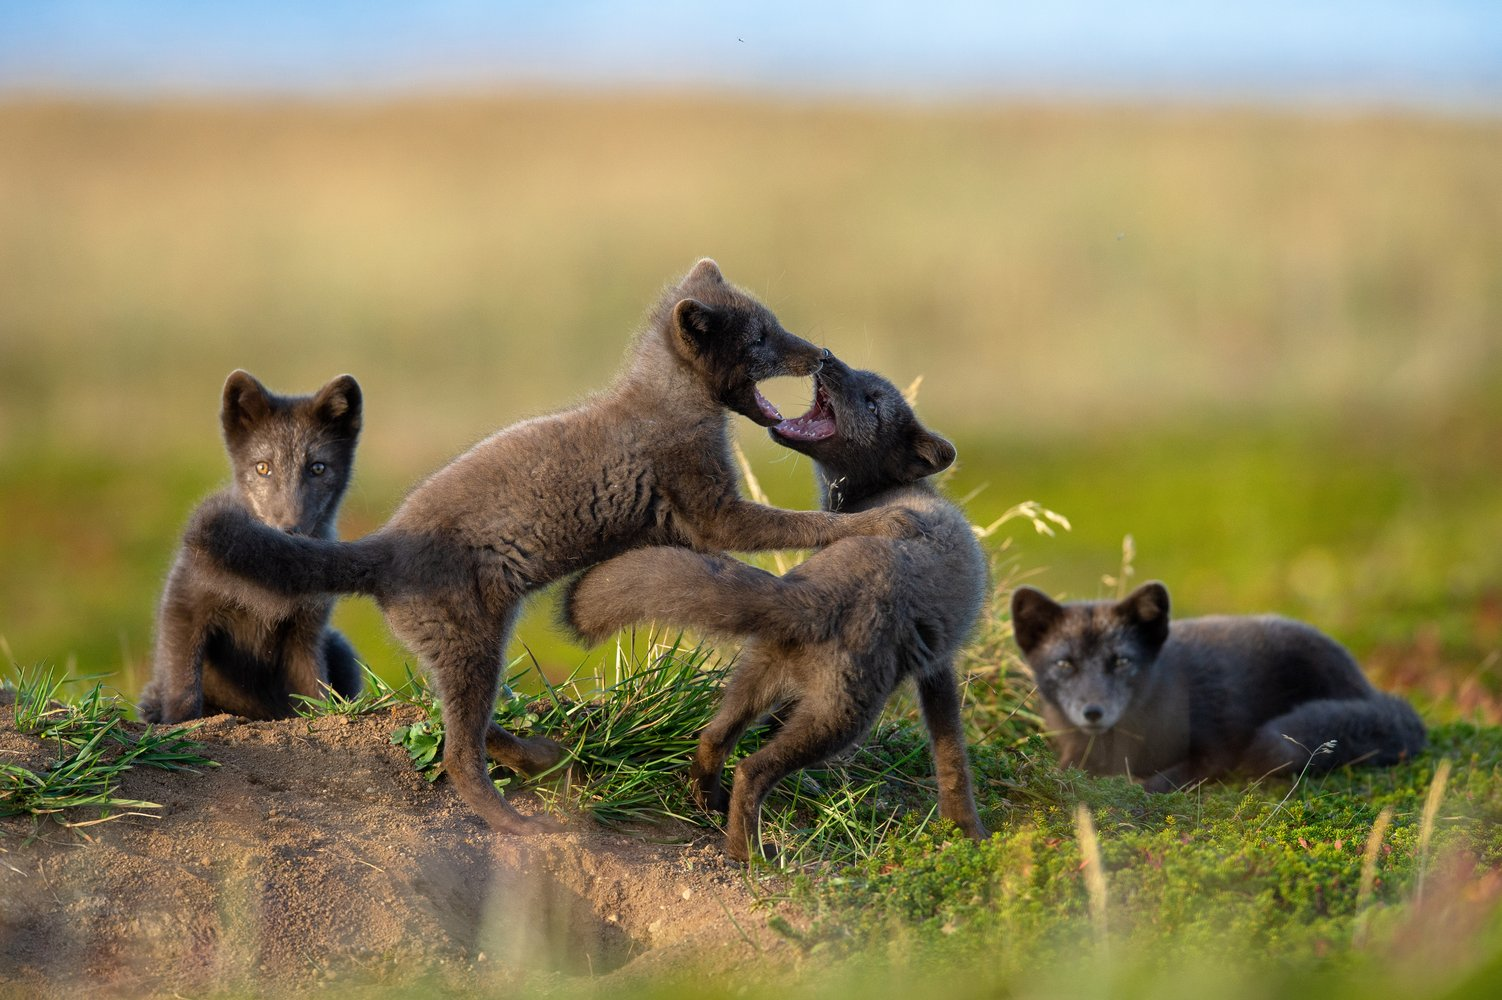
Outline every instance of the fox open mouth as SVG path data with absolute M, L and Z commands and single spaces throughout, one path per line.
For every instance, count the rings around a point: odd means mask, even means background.
M 767 422 L 768 426 L 776 425 L 784 420 L 780 412 L 761 392 L 758 386 L 753 386 L 754 401 L 761 415 Z
M 823 384 L 816 377 L 814 398 L 809 410 L 801 416 L 782 420 L 770 429 L 780 437 L 791 441 L 810 442 L 825 440 L 834 436 L 838 429 L 834 413 L 829 404 L 828 394 Z

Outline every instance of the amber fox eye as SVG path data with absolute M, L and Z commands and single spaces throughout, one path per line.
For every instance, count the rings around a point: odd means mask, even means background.
M 1129 657 L 1123 656 L 1117 656 L 1113 662 L 1114 670 L 1123 672 L 1130 671 L 1133 666 L 1133 662 Z
M 1056 672 L 1066 676 L 1073 673 L 1075 669 L 1075 665 L 1069 659 L 1062 659 L 1056 662 L 1055 667 Z
M 265 477 L 270 475 L 271 471 L 270 463 L 263 461 L 256 463 L 255 470 L 260 476 Z
M 309 467 L 308 471 L 314 476 L 321 476 L 326 471 L 327 467 L 323 462 L 314 462 Z

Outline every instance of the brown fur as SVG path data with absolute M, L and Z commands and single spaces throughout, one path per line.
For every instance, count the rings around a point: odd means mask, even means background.
M 772 509 L 743 500 L 727 445 L 727 407 L 767 425 L 779 418 L 760 403 L 755 382 L 778 375 L 812 375 L 828 353 L 788 333 L 767 308 L 726 281 L 713 261 L 703 260 L 665 294 L 631 349 L 628 364 L 609 390 L 573 409 L 517 424 L 484 440 L 418 485 L 381 531 L 351 544 L 276 536 L 234 512 L 206 519 L 197 542 L 233 574 L 292 593 L 361 592 L 376 596 L 393 631 L 422 657 L 443 701 L 446 769 L 463 799 L 497 829 L 523 833 L 533 827 L 497 793 L 488 776 L 484 750 L 514 769 L 535 774 L 561 761 L 563 751 L 547 739 L 523 740 L 491 723 L 501 664 L 524 597 L 555 579 L 631 548 L 649 544 L 752 550 L 820 545 L 855 533 L 911 534 L 917 526 L 909 515 L 877 511 L 849 516 Z
M 729 812 L 725 850 L 740 861 L 761 850 L 757 822 L 762 801 L 776 783 L 796 770 L 817 764 L 861 740 L 900 681 L 914 676 L 935 759 L 941 814 L 977 840 L 986 836 L 974 805 L 952 661 L 976 622 L 986 590 L 985 562 L 967 518 L 924 480 L 953 462 L 953 446 L 923 428 L 896 388 L 872 372 L 854 372 L 832 359 L 820 374 L 814 414 L 801 418 L 804 427 L 821 424 L 817 440 L 785 436 L 799 431 L 795 420 L 773 429 L 774 440 L 815 457 L 827 507 L 863 511 L 909 511 L 928 527 L 921 539 L 851 538 L 832 543 L 781 578 L 722 556 L 659 548 L 638 549 L 594 568 L 575 581 L 566 596 L 564 613 L 576 631 L 597 640 L 628 624 L 653 620 L 749 639 L 727 684 L 723 705 L 702 736 L 691 772 L 701 805 Z M 729 795 L 720 786 L 725 762 L 745 729 L 776 708 L 783 725 L 765 746 L 738 763 Z
M 225 586 L 206 556 L 186 544 L 175 557 L 159 608 L 153 676 L 140 695 L 139 713 L 145 721 L 171 723 L 225 711 L 260 720 L 292 716 L 297 706 L 292 695 L 321 696 L 325 685 L 348 697 L 362 690 L 361 672 L 348 642 L 327 624 L 334 601 L 326 595 L 287 596 L 261 588 Z M 358 384 L 348 374 L 332 381 L 312 397 L 283 397 L 271 393 L 245 371 L 231 373 L 224 387 L 221 421 L 233 472 L 232 486 L 206 502 L 203 509 L 230 508 L 272 530 L 332 539 L 339 505 L 349 482 L 362 416 L 362 397 Z
M 1206 617 L 1169 623 L 1169 594 L 1161 583 L 1146 583 L 1121 601 L 1060 604 L 1033 588 L 1019 588 L 1012 597 L 1012 615 L 1016 638 L 1036 679 L 1050 736 L 1063 763 L 1101 774 L 1130 774 L 1152 791 L 1164 791 L 1233 772 L 1254 776 L 1325 771 L 1344 764 L 1393 764 L 1419 751 L 1425 743 L 1424 725 L 1406 701 L 1373 689 L 1345 648 L 1310 626 L 1278 617 Z

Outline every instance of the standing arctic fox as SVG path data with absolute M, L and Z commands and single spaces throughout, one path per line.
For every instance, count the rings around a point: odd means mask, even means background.
M 586 571 L 568 590 L 563 609 L 569 625 L 594 642 L 629 624 L 656 620 L 749 639 L 726 687 L 722 706 L 702 735 L 691 771 L 700 805 L 729 813 L 725 850 L 742 862 L 761 849 L 757 824 L 762 800 L 781 778 L 839 753 L 864 736 L 901 680 L 914 676 L 935 759 L 941 813 L 976 840 L 986 836 L 973 800 L 953 659 L 971 632 L 986 595 L 986 562 L 966 517 L 925 480 L 954 461 L 954 447 L 922 426 L 900 393 L 883 378 L 830 359 L 819 373 L 811 412 L 772 427 L 773 440 L 813 457 L 826 510 L 909 510 L 927 525 L 923 537 L 901 540 L 870 537 L 837 540 L 780 578 L 727 557 L 667 548 L 643 548 Z M 738 763 L 728 797 L 721 786 L 724 764 L 746 728 L 777 708 L 784 724 L 765 746 Z
M 787 332 L 767 308 L 726 281 L 714 262 L 705 258 L 665 293 L 631 348 L 628 364 L 609 390 L 573 409 L 516 424 L 485 439 L 416 486 L 383 529 L 361 540 L 343 543 L 276 533 L 228 504 L 202 518 L 191 543 L 218 560 L 229 573 L 291 595 L 349 592 L 375 595 L 393 632 L 422 657 L 442 699 L 446 769 L 462 799 L 499 830 L 522 833 L 539 827 L 512 808 L 489 781 L 485 750 L 515 770 L 536 774 L 562 760 L 562 750 L 548 739 L 521 739 L 491 722 L 504 653 L 525 596 L 550 582 L 633 547 L 652 544 L 746 550 L 811 547 L 856 533 L 911 534 L 919 525 L 905 512 L 874 511 L 850 515 L 776 510 L 743 500 L 727 444 L 727 408 L 768 426 L 782 419 L 756 388 L 759 379 L 816 373 L 828 353 Z
M 1122 600 L 1060 604 L 1034 588 L 1018 587 L 1012 598 L 1013 629 L 1042 696 L 1044 718 L 1063 762 L 1098 774 L 1128 774 L 1152 791 L 1165 791 L 1232 772 L 1253 776 L 1326 771 L 1345 764 L 1391 765 L 1420 751 L 1425 743 L 1425 728 L 1410 704 L 1371 686 L 1350 654 L 1331 638 L 1305 624 L 1273 616 L 1214 616 L 1169 623 L 1169 595 L 1163 584 L 1150 581 Z M 1332 740 L 1334 747 L 1315 753 Z
M 141 694 L 138 712 L 148 722 L 171 723 L 223 711 L 261 720 L 294 715 L 293 695 L 320 696 L 325 683 L 346 697 L 359 693 L 363 684 L 354 652 L 341 634 L 327 626 L 333 600 L 324 594 L 288 596 L 265 589 L 223 584 L 222 576 L 203 554 L 186 544 L 175 558 L 159 608 L 153 677 Z M 206 502 L 204 508 L 234 508 L 269 531 L 325 539 L 334 537 L 337 511 L 348 484 L 362 419 L 362 393 L 353 376 L 339 376 L 311 397 L 285 397 L 271 393 L 251 375 L 238 369 L 225 381 L 220 419 L 233 473 L 232 486 Z

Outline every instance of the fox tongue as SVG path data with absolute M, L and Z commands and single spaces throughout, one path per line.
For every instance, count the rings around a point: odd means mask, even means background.
M 833 420 L 825 419 L 810 419 L 806 416 L 782 421 L 773 428 L 785 438 L 807 441 L 817 441 L 832 437 L 836 432 L 836 426 Z
M 756 403 L 761 412 L 769 419 L 783 421 L 782 415 L 772 403 L 763 396 L 758 387 L 753 387 L 754 397 Z

